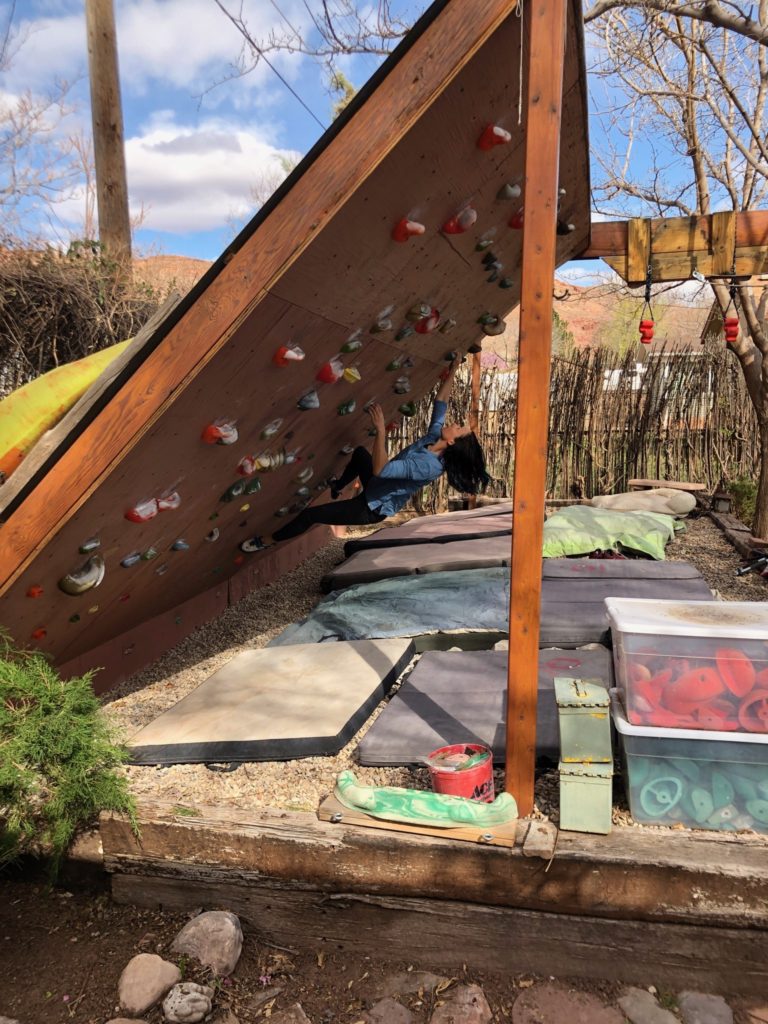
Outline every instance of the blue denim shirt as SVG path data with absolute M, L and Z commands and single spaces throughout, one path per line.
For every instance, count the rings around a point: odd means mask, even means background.
M 414 493 L 440 476 L 444 470 L 443 459 L 426 449 L 439 440 L 448 405 L 442 401 L 435 401 L 428 433 L 414 443 L 404 449 L 387 463 L 379 474 L 371 478 L 365 489 L 365 498 L 370 509 L 386 517 L 391 516 L 402 508 Z

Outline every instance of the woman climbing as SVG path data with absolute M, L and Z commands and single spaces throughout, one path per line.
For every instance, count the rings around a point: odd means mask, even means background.
M 489 481 L 482 449 L 475 435 L 468 426 L 461 424 L 444 425 L 448 399 L 460 357 L 452 362 L 436 394 L 430 425 L 427 433 L 391 459 L 387 456 L 385 423 L 382 408 L 372 403 L 368 411 L 376 431 L 372 454 L 362 447 L 355 448 L 341 476 L 330 480 L 331 495 L 335 502 L 307 507 L 291 522 L 274 532 L 271 538 L 253 537 L 239 545 L 244 552 L 254 552 L 300 535 L 315 524 L 340 525 L 369 525 L 381 522 L 401 509 L 412 495 L 445 472 L 451 487 L 462 493 L 477 494 Z M 336 502 L 342 490 L 357 478 L 362 485 L 359 495 L 348 500 Z

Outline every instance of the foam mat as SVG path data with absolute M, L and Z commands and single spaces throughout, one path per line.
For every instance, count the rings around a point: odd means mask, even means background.
M 241 652 L 179 702 L 135 735 L 128 744 L 133 764 L 279 760 L 335 754 L 354 735 L 405 668 L 413 655 L 413 643 L 407 639 L 347 641 L 330 645 L 302 644 L 280 649 L 263 649 Z
M 416 519 L 397 527 L 381 529 L 366 537 L 356 538 L 346 542 L 344 548 L 345 556 L 349 557 L 358 552 L 374 548 L 393 547 L 405 545 L 441 543 L 503 535 L 510 536 L 512 523 L 512 513 L 497 514 L 467 518 L 457 520 L 452 517 L 464 513 L 453 513 L 442 516 L 433 516 Z

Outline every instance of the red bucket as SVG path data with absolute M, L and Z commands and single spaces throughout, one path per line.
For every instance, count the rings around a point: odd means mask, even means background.
M 489 748 L 481 744 L 456 744 L 439 748 L 430 753 L 427 759 L 433 790 L 438 793 L 463 797 L 483 802 L 493 802 L 494 796 L 493 757 Z M 452 755 L 459 755 L 463 753 L 474 754 L 488 754 L 485 758 L 471 767 L 464 769 L 442 767 L 434 762 Z

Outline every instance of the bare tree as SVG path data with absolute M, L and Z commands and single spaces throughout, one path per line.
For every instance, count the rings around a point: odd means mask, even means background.
M 594 189 L 595 204 L 603 213 L 642 215 L 709 213 L 716 209 L 745 210 L 765 202 L 768 188 L 768 147 L 766 143 L 766 100 L 768 96 L 768 56 L 762 45 L 696 18 L 658 12 L 649 5 L 611 9 L 593 28 L 593 40 L 600 58 L 594 70 L 598 83 L 605 86 L 605 108 L 599 116 L 604 134 L 593 154 L 600 173 Z M 723 316 L 735 297 L 741 320 L 741 333 L 731 347 L 741 366 L 760 430 L 761 454 L 754 533 L 759 537 L 768 537 L 768 359 L 768 332 L 765 321 L 768 292 L 750 282 L 734 282 L 735 296 L 728 280 L 709 282 Z
M 726 0 L 692 0 L 688 2 L 676 2 L 672 0 L 596 0 L 583 16 L 587 25 L 612 11 L 632 8 L 665 14 L 678 18 L 700 22 L 741 35 L 764 46 L 768 44 L 768 8 L 764 1 L 759 3 L 756 20 L 753 16 L 754 4 L 743 5 Z

